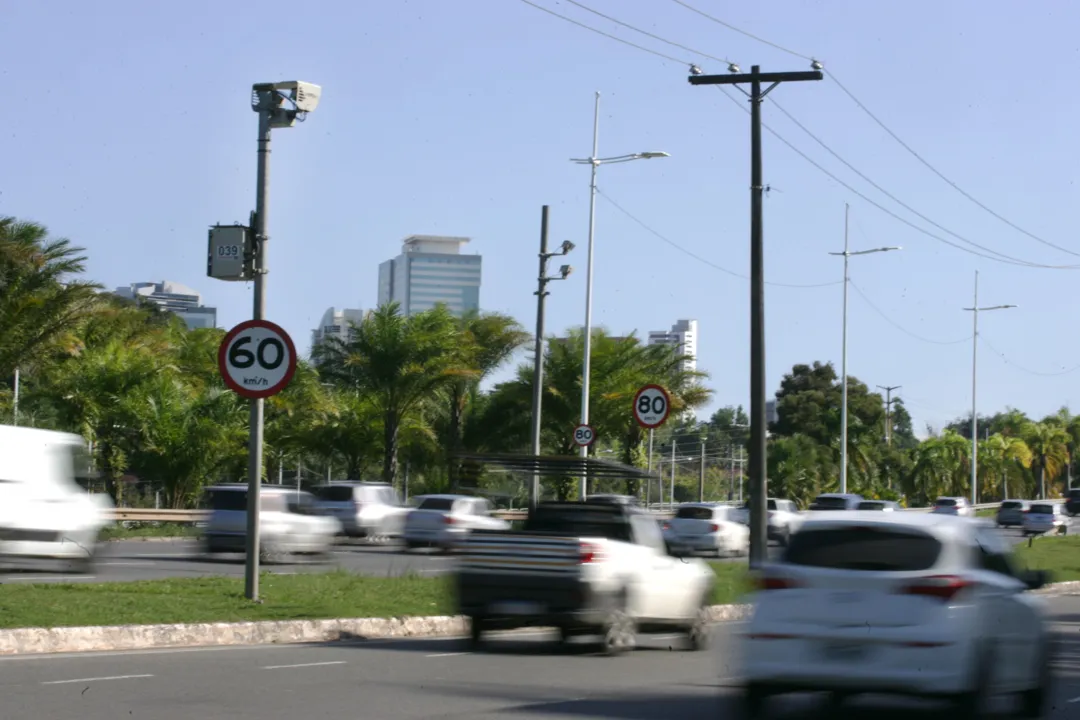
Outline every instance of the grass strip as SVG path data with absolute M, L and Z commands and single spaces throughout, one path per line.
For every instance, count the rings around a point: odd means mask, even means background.
M 194 524 L 170 523 L 140 524 L 127 527 L 117 524 L 107 526 L 101 531 L 100 540 L 113 540 L 136 539 L 149 537 L 172 538 L 196 537 L 200 531 Z
M 1035 537 L 1029 546 L 1027 541 L 1016 548 L 1015 555 L 1019 565 L 1023 567 L 1051 571 L 1053 582 L 1080 581 L 1080 536 L 1070 535 L 1068 536 L 1045 536 Z

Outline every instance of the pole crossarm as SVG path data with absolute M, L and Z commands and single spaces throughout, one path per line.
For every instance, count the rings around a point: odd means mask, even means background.
M 735 85 L 749 83 L 756 79 L 759 83 L 770 83 L 777 84 L 785 82 L 812 81 L 819 81 L 824 79 L 823 71 L 795 71 L 793 72 L 754 73 L 740 73 L 716 75 L 690 75 L 688 79 L 691 85 Z

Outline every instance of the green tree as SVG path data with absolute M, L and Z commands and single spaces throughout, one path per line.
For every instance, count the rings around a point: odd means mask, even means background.
M 1024 471 L 1031 467 L 1033 457 L 1030 449 L 1022 438 L 1003 435 L 999 433 L 979 442 L 977 471 L 979 476 L 980 487 L 987 491 L 996 488 L 1000 498 L 1005 499 L 1009 497 L 1009 478 L 1013 477 L 1012 490 L 1016 493 L 1022 493 L 1026 495 L 1029 490 Z
M 1068 449 L 1069 435 L 1058 424 L 1041 422 L 1043 423 L 1029 423 L 1022 431 L 1023 440 L 1031 450 L 1032 456 L 1031 468 L 1036 472 L 1039 499 L 1047 498 L 1047 484 L 1059 476 L 1068 462 Z

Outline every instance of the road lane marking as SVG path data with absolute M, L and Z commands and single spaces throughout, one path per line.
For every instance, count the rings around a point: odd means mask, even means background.
M 450 657 L 457 656 L 461 656 L 471 654 L 467 652 L 451 652 L 447 653 L 441 653 L 429 654 L 424 657 L 431 658 Z
M 36 575 L 30 576 L 0 576 L 0 582 L 9 581 L 36 581 L 48 582 L 93 580 L 97 577 L 93 575 L 65 576 Z
M 150 678 L 155 676 L 151 674 L 138 674 L 136 675 L 110 676 L 103 677 L 87 678 L 53 681 L 47 681 L 40 683 L 43 685 L 49 685 L 68 684 L 120 680 L 129 679 Z
M 326 662 L 322 662 L 306 663 L 285 665 L 267 666 L 261 668 L 266 670 L 310 667 L 336 665 L 348 664 L 346 661 L 328 661 Z
M 97 564 L 104 566 L 137 566 L 144 567 L 155 566 L 156 563 L 149 561 L 108 561 L 106 562 L 100 562 Z
M 1068 700 L 1066 702 L 1070 704 L 1080 702 L 1080 697 L 1076 697 Z

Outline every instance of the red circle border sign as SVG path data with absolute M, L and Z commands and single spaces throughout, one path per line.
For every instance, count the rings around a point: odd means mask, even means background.
M 671 402 L 669 392 L 663 387 L 656 384 L 649 384 L 640 388 L 635 395 L 633 407 L 634 418 L 640 426 L 646 429 L 654 429 L 663 425 L 670 416 L 671 408 Z M 649 390 L 654 390 L 658 391 L 663 395 L 666 406 L 663 418 L 658 422 L 654 424 L 649 424 L 643 421 L 639 416 L 637 410 L 637 405 L 643 393 Z
M 295 373 L 298 360 L 295 345 L 288 333 L 281 327 L 275 323 L 265 320 L 253 320 L 242 321 L 234 327 L 225 335 L 218 349 L 218 365 L 219 373 L 227 387 L 239 395 L 249 399 L 264 399 L 280 392 L 290 383 Z M 228 371 L 228 349 L 235 338 L 242 332 L 252 328 L 261 328 L 278 335 L 285 345 L 289 355 L 288 366 L 285 374 L 281 380 L 273 386 L 258 390 L 253 390 L 243 386 L 233 380 Z

